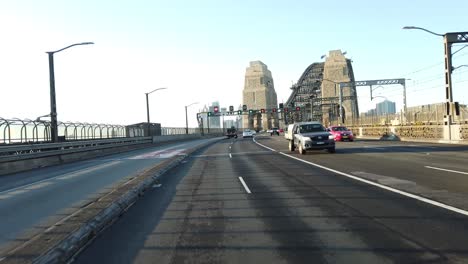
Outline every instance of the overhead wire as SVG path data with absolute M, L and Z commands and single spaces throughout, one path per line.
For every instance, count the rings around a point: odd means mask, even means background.
M 438 87 L 442 87 L 445 85 L 441 84 L 440 84 L 432 86 L 419 89 L 416 89 L 422 86 L 420 85 L 422 84 L 429 83 L 435 81 L 435 80 L 439 80 L 444 78 L 443 74 L 442 76 L 437 77 L 430 80 L 428 80 L 421 82 L 417 82 L 416 85 L 411 86 L 407 87 L 407 94 L 421 91 L 434 89 Z M 386 92 L 384 93 L 380 92 L 376 95 L 388 96 L 389 97 L 401 94 L 403 88 L 404 87 L 400 86 L 395 88 L 397 88 L 388 93 Z M 455 80 L 451 83 L 456 84 L 465 82 L 468 80 Z M 458 72 L 456 75 L 457 76 L 463 73 L 468 72 L 468 68 L 467 70 L 463 70 Z

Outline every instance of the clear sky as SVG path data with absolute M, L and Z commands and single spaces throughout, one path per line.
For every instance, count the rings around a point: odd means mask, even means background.
M 214 0 L 183 1 L 137 0 L 130 1 L 90 0 L 71 1 L 57 0 L 1 0 L 0 5 L 0 118 L 33 118 L 50 113 L 48 60 L 45 52 L 56 50 L 77 42 L 93 41 L 94 45 L 74 47 L 54 55 L 55 66 L 58 120 L 119 124 L 129 124 L 146 121 L 146 106 L 144 93 L 160 87 L 169 87 L 150 95 L 151 122 L 160 122 L 164 126 L 185 127 L 184 106 L 196 102 L 200 103 L 189 108 L 189 125 L 195 127 L 195 114 L 206 104 L 219 100 L 222 107 L 241 104 L 245 70 L 251 60 L 260 60 L 266 64 L 272 72 L 279 103 L 289 98 L 291 82 L 296 82 L 306 68 L 330 50 L 342 49 L 352 61 L 356 80 L 366 80 L 396 78 L 408 78 L 408 106 L 445 101 L 443 39 L 418 30 L 402 30 L 402 26 L 417 26 L 426 28 L 438 33 L 468 31 L 468 0 L 323 1 L 235 0 L 230 1 Z M 461 67 L 453 73 L 455 101 L 468 103 L 468 67 Z M 398 110 L 402 104 L 402 87 L 397 85 L 377 89 L 373 92 L 396 102 Z M 383 98 L 370 102 L 369 87 L 358 87 L 358 93 L 361 112 L 368 110 Z M 468 47 L 454 55 L 454 66 L 468 64 Z M 454 51 L 464 46 L 456 44 Z

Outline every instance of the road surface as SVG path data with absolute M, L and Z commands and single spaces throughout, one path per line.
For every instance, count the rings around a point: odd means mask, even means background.
M 18 242 L 46 228 L 49 224 L 57 222 L 66 215 L 75 210 L 118 182 L 124 181 L 133 175 L 170 157 L 181 154 L 187 149 L 199 145 L 207 140 L 198 140 L 137 150 L 85 161 L 44 168 L 0 177 L 0 243 L 2 247 L 10 246 L 8 242 Z
M 360 172 L 363 179 L 373 174 L 373 182 L 380 184 L 387 183 L 393 187 L 424 184 L 424 189 L 433 190 L 447 187 L 447 193 L 465 192 L 461 186 L 467 183 L 462 174 L 415 166 L 424 161 L 434 163 L 447 161 L 443 152 L 452 153 L 460 160 L 467 156 L 467 148 L 462 146 L 429 145 L 398 142 L 401 147 L 394 147 L 394 142 L 365 141 L 338 143 L 336 154 L 320 152 L 301 155 L 287 151 L 287 145 L 282 137 L 258 136 L 255 141 L 273 150 L 260 146 L 251 139 L 226 139 L 196 153 L 179 166 L 162 177 L 161 184 L 153 188 L 113 225 L 108 228 L 74 259 L 75 263 L 306 263 L 468 263 L 468 218 L 460 213 L 345 176 L 349 172 Z M 467 166 L 449 162 L 447 168 L 467 172 Z M 312 161 L 331 167 L 321 168 L 311 164 Z M 426 151 L 430 153 L 422 158 L 417 156 Z

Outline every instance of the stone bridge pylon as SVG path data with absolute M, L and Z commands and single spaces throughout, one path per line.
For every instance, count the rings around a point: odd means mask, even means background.
M 243 117 L 243 127 L 246 128 L 258 130 L 265 130 L 274 127 L 278 127 L 278 112 L 273 112 L 273 108 L 278 108 L 277 99 L 277 95 L 274 88 L 274 84 L 271 72 L 265 64 L 260 61 L 251 61 L 249 67 L 246 68 L 245 81 L 243 92 L 243 104 L 246 105 L 248 110 L 254 110 L 254 114 Z M 261 109 L 265 109 L 265 113 L 260 112 Z

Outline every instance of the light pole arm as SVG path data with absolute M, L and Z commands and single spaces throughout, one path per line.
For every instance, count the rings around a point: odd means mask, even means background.
M 443 37 L 444 36 L 443 34 L 439 34 L 432 31 L 428 30 L 424 28 L 411 26 L 406 26 L 402 28 L 405 29 L 415 29 L 424 31 L 434 35 L 441 36 Z
M 147 95 L 157 91 L 159 90 L 163 90 L 168 88 L 156 88 L 158 89 L 154 89 L 153 91 L 146 93 Z
M 76 43 L 63 48 L 55 51 L 47 52 L 45 53 L 56 53 L 72 47 L 74 46 L 83 45 L 87 45 L 94 44 L 94 42 L 83 42 L 81 43 Z

